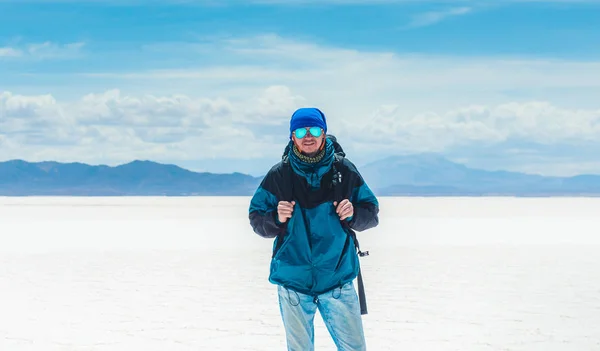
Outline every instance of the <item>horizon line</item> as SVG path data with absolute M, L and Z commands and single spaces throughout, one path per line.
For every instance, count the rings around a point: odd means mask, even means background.
M 268 170 L 259 176 L 255 176 L 249 173 L 238 171 L 229 172 L 225 173 L 221 172 L 199 171 L 188 168 L 172 162 L 163 162 L 150 159 L 144 159 L 138 158 L 113 165 L 102 163 L 88 163 L 81 161 L 59 161 L 53 160 L 33 161 L 29 161 L 25 159 L 17 158 L 0 160 L 0 164 L 15 162 L 22 162 L 30 164 L 53 163 L 64 165 L 77 164 L 93 167 L 99 167 L 116 168 L 136 163 L 150 163 L 163 166 L 174 166 L 189 172 L 201 174 L 227 175 L 238 174 L 248 176 L 254 178 L 262 178 Z M 466 167 L 469 171 L 502 172 L 525 175 L 536 176 L 547 178 L 565 179 L 574 178 L 585 176 L 596 176 L 600 177 L 600 174 L 588 173 L 582 173 L 569 176 L 558 176 L 546 175 L 517 171 L 512 171 L 500 169 L 496 170 L 488 170 L 481 168 L 472 168 L 463 163 L 453 161 L 442 155 L 434 153 L 413 153 L 415 154 L 396 155 L 384 157 L 369 163 L 380 162 L 393 158 L 429 155 L 435 155 L 453 164 Z

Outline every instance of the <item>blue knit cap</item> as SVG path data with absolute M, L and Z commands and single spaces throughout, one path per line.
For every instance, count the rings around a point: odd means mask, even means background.
M 326 134 L 327 130 L 327 127 L 325 115 L 317 108 L 300 108 L 294 112 L 291 118 L 290 125 L 290 139 L 291 139 L 293 131 L 299 128 L 310 127 L 319 127 L 323 129 Z

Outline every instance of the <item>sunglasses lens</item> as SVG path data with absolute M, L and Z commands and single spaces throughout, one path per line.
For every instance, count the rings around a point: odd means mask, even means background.
M 304 128 L 300 128 L 295 130 L 295 136 L 300 139 L 304 138 L 307 132 L 308 131 Z
M 304 138 L 306 135 L 309 130 L 311 134 L 311 135 L 315 137 L 317 137 L 321 136 L 322 132 L 321 128 L 319 127 L 312 127 L 308 129 L 304 128 L 302 128 L 296 129 L 294 132 L 296 137 L 300 139 Z
M 310 133 L 315 137 L 317 137 L 321 136 L 322 131 L 320 127 L 311 127 L 310 129 Z

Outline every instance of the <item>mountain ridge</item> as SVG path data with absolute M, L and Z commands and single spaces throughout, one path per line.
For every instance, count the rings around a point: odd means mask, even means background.
M 116 166 L 92 165 L 80 162 L 66 162 L 50 161 L 30 162 L 19 158 L 0 162 L 0 196 L 146 196 L 251 196 L 262 180 L 262 176 L 257 177 L 239 172 L 225 173 L 197 172 L 169 163 L 161 163 L 149 160 L 136 159 Z M 491 171 L 473 168 L 449 160 L 438 154 L 414 154 L 391 156 L 368 163 L 358 168 L 367 183 L 378 196 L 547 196 L 600 196 L 600 175 L 584 174 L 567 177 L 547 176 L 501 170 Z

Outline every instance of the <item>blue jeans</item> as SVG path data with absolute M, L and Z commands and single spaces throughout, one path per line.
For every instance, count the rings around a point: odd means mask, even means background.
M 358 297 L 352 281 L 341 287 L 315 297 L 303 294 L 278 286 L 279 305 L 286 333 L 287 346 L 289 351 L 314 351 L 314 318 L 317 308 L 338 350 L 342 351 L 366 351 L 366 346 Z

